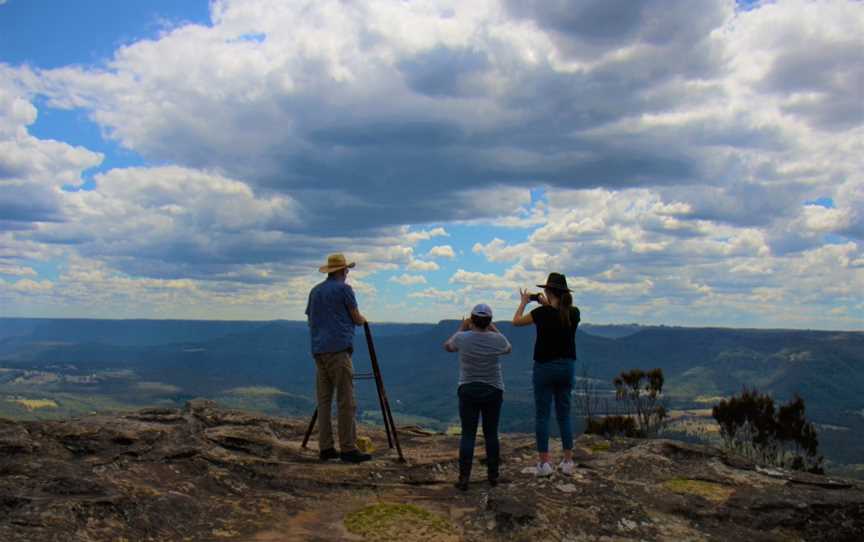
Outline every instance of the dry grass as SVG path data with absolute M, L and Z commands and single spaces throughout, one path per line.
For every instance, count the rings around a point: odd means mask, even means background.
M 724 400 L 728 399 L 728 397 L 720 396 L 715 396 L 699 395 L 693 399 L 694 402 L 706 404 L 710 404 L 715 405 Z
M 47 408 L 58 408 L 59 405 L 54 401 L 49 399 L 11 399 L 10 402 L 16 403 L 22 405 L 26 410 L 30 411 Z
M 693 436 L 712 436 L 719 435 L 721 427 L 712 421 L 693 419 L 680 419 L 669 423 L 665 429 L 666 432 L 678 432 Z
M 712 409 L 690 409 L 688 410 L 671 410 L 667 412 L 667 419 L 673 420 L 690 417 L 701 418 L 710 418 L 712 415 Z
M 268 386 L 249 386 L 245 387 L 240 387 L 231 389 L 227 391 L 228 394 L 237 395 L 259 397 L 281 396 L 288 395 L 287 393 L 277 388 Z
M 721 503 L 726 501 L 733 494 L 735 490 L 728 486 L 712 482 L 682 478 L 674 478 L 661 483 L 666 490 L 681 494 L 697 495 L 715 503 Z

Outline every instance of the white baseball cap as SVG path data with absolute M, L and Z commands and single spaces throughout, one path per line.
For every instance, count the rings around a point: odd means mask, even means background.
M 492 309 L 487 304 L 482 303 L 478 304 L 472 309 L 471 314 L 481 317 L 487 317 L 491 318 L 493 314 L 492 313 Z

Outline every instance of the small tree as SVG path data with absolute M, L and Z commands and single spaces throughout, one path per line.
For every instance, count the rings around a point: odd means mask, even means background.
M 712 409 L 712 414 L 719 425 L 725 448 L 749 458 L 758 464 L 787 468 L 817 473 L 823 473 L 822 463 L 823 459 L 818 453 L 818 436 L 814 425 L 806 420 L 804 400 L 797 395 L 788 403 L 776 410 L 773 398 L 754 390 L 743 389 L 741 395 L 722 401 Z
M 626 415 L 635 417 L 640 436 L 655 436 L 664 424 L 667 414 L 662 395 L 664 380 L 662 369 L 656 368 L 647 372 L 640 369 L 633 369 L 628 372 L 623 372 L 613 380 L 616 391 L 616 400 L 624 402 Z
M 580 368 L 580 375 L 576 378 L 575 393 L 575 403 L 577 414 L 581 416 L 584 420 L 586 427 L 590 425 L 601 409 L 601 401 L 598 390 L 596 380 L 592 378 L 588 363 L 583 361 Z

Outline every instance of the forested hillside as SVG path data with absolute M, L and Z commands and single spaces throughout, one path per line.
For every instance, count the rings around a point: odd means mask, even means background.
M 69 416 L 94 410 L 132 408 L 154 404 L 175 405 L 197 396 L 211 397 L 231 405 L 277 413 L 306 415 L 313 409 L 314 365 L 309 354 L 307 326 L 302 322 L 234 322 L 107 320 L 0 320 L 0 415 L 15 417 Z M 846 463 L 864 463 L 864 397 L 864 332 L 847 332 L 627 326 L 601 326 L 598 335 L 579 331 L 577 339 L 580 373 L 594 380 L 599 394 L 608 393 L 612 377 L 631 368 L 662 368 L 667 381 L 664 391 L 671 408 L 709 409 L 719 398 L 739 392 L 744 387 L 755 387 L 784 401 L 797 393 L 805 399 L 809 416 L 822 426 L 826 453 Z M 445 352 L 440 345 L 456 329 L 457 321 L 444 321 L 437 324 L 372 324 L 376 348 L 392 406 L 402 421 L 444 428 L 456 420 L 457 355 Z M 533 426 L 531 371 L 534 329 L 516 328 L 505 322 L 497 324 L 513 345 L 513 354 L 503 358 L 506 390 L 502 429 L 529 432 Z M 373 384 L 358 381 L 358 401 L 363 417 L 372 422 L 378 414 Z M 361 330 L 355 342 L 355 371 L 368 372 L 370 362 Z

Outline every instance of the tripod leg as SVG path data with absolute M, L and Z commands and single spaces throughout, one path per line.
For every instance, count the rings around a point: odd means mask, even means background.
M 392 449 L 394 447 L 393 440 L 391 433 L 391 421 L 388 416 L 389 410 L 386 405 L 386 399 L 383 393 L 382 384 L 376 377 L 376 385 L 382 416 L 382 421 L 385 425 L 385 429 L 388 441 L 388 447 Z
M 390 426 L 400 462 L 405 462 L 401 447 L 399 442 L 394 419 L 385 393 L 383 400 Z
M 405 462 L 399 442 L 396 430 L 395 422 L 392 415 L 383 382 L 383 378 L 380 371 L 368 322 L 364 324 L 364 329 L 372 367 L 375 378 L 384 422 L 388 438 L 389 447 L 392 449 L 395 442 L 400 462 Z
M 315 427 L 318 415 L 318 411 L 317 406 L 312 416 L 306 432 L 301 446 L 302 448 L 306 448 L 309 439 L 314 428 Z

